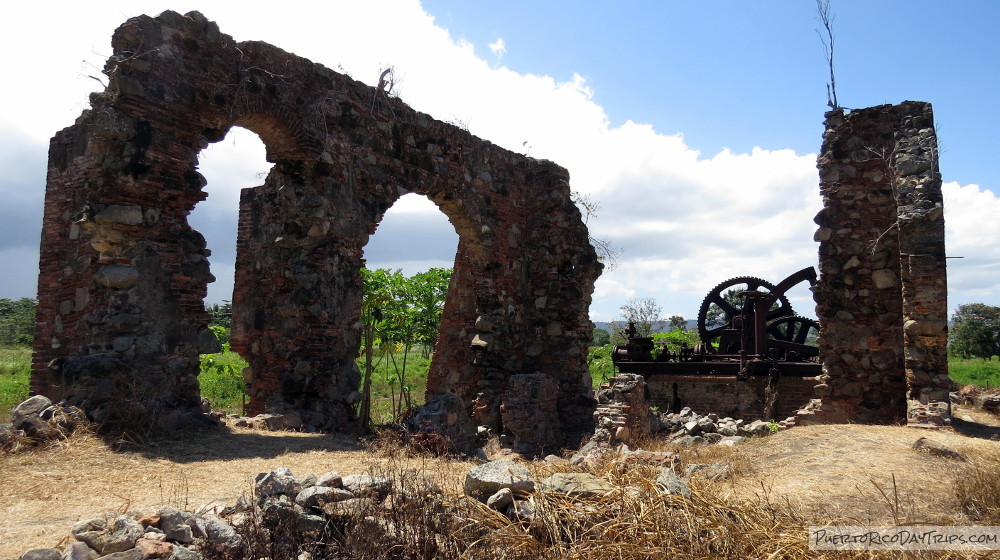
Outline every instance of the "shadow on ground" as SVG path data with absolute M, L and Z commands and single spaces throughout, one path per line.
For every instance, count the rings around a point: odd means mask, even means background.
M 354 437 L 343 435 L 317 434 L 305 434 L 293 432 L 278 432 L 244 431 L 227 427 L 205 427 L 194 430 L 178 432 L 170 438 L 158 438 L 139 445 L 124 445 L 118 448 L 123 451 L 133 452 L 152 459 L 164 459 L 180 463 L 190 463 L 204 461 L 262 458 L 272 458 L 291 453 L 302 453 L 314 451 L 364 451 L 366 447 Z
M 974 421 L 969 421 L 956 417 L 952 417 L 951 424 L 956 433 L 969 437 L 993 440 L 995 441 L 1000 440 L 1000 427 L 981 423 Z

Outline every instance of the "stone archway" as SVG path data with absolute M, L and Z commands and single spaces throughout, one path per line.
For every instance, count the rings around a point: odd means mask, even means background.
M 589 431 L 593 407 L 585 358 L 592 331 L 587 308 L 601 268 L 569 191 L 568 173 L 557 165 L 509 152 L 410 108 L 385 93 L 262 42 L 237 43 L 197 12 L 130 19 L 114 33 L 107 90 L 91 95 L 92 108 L 51 141 L 43 230 L 32 391 L 81 405 L 99 421 L 125 426 L 181 424 L 198 406 L 198 354 L 213 349 L 203 302 L 210 276 L 204 239 L 187 224 L 187 215 L 202 198 L 205 181 L 197 171 L 197 152 L 236 125 L 254 131 L 264 142 L 272 168 L 263 185 L 241 192 L 232 344 L 250 361 L 251 410 L 298 411 L 305 422 L 323 430 L 351 428 L 358 375 L 353 359 L 357 352 L 362 249 L 383 213 L 405 192 L 427 195 L 451 221 L 460 237 L 450 291 L 428 385 L 428 394 L 455 393 L 467 404 L 498 410 L 511 376 L 540 373 L 557 390 L 559 434 Z

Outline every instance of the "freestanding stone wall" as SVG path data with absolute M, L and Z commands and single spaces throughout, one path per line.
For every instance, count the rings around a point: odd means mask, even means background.
M 114 33 L 106 91 L 91 95 L 91 109 L 51 141 L 41 251 L 38 318 L 31 391 L 79 404 L 98 420 L 128 427 L 157 422 L 175 426 L 199 405 L 198 354 L 216 349 L 203 303 L 210 275 L 205 239 L 188 225 L 187 215 L 207 195 L 197 167 L 199 151 L 238 125 L 254 131 L 263 140 L 273 167 L 262 186 L 244 190 L 241 197 L 232 346 L 249 360 L 250 411 L 296 411 L 313 427 L 338 430 L 353 426 L 359 376 L 353 360 L 358 350 L 363 248 L 387 209 L 405 192 L 424 194 L 448 216 L 460 239 L 427 393 L 456 393 L 475 414 L 496 420 L 510 376 L 542 373 L 557 386 L 558 433 L 589 432 L 593 407 L 585 356 L 592 332 L 587 309 L 601 268 L 569 189 L 567 171 L 556 165 L 510 152 L 409 108 L 397 98 L 262 42 L 235 42 L 199 13 L 165 12 L 157 17 L 140 16 L 127 21 Z
M 920 101 L 850 111 L 837 110 L 827 113 L 826 130 L 819 165 L 824 208 L 817 216 L 820 278 L 814 290 L 821 327 L 819 343 L 824 363 L 824 382 L 815 389 L 823 398 L 825 414 L 838 421 L 889 422 L 906 419 L 912 424 L 939 424 L 948 420 L 947 300 L 943 210 L 936 138 L 931 105 Z

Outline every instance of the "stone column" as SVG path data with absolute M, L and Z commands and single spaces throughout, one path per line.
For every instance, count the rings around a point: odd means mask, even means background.
M 904 362 L 907 380 L 908 420 L 909 425 L 944 425 L 950 423 L 949 379 L 947 357 L 947 293 L 943 201 L 938 163 L 938 149 L 931 106 L 926 103 L 906 102 L 901 105 L 901 119 L 897 130 L 893 165 L 899 233 L 900 263 L 900 276 L 902 287 L 904 326 Z
M 828 112 L 823 147 L 818 163 L 824 208 L 817 216 L 821 276 L 814 290 L 821 327 L 819 342 L 825 371 L 815 392 L 823 398 L 823 415 L 827 421 L 895 422 L 906 418 L 912 423 L 947 422 L 947 314 L 943 216 L 936 142 L 930 105 L 919 101 L 850 111 L 839 110 Z

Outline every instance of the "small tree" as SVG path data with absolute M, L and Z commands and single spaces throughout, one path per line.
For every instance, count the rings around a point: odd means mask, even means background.
M 686 319 L 682 316 L 678 315 L 674 315 L 669 317 L 668 322 L 668 330 L 676 330 L 685 331 L 687 328 L 687 323 Z
M 593 336 L 591 346 L 596 347 L 601 347 L 610 344 L 611 340 L 611 334 L 607 330 L 600 328 L 595 328 L 593 332 Z
M 993 356 L 1000 355 L 1000 308 L 979 303 L 959 305 L 953 316 L 953 324 L 949 333 L 949 352 L 964 358 L 976 357 L 991 360 Z
M 642 337 L 649 337 L 654 332 L 662 331 L 665 322 L 662 318 L 662 309 L 653 298 L 632 298 L 619 308 L 624 320 L 615 324 L 622 327 L 633 324 L 636 330 L 635 336 Z M 621 332 L 615 332 L 615 338 L 622 338 Z
M 13 300 L 5 298 L 0 298 L 0 345 L 28 345 L 32 343 L 35 323 L 36 301 L 28 298 L 22 298 L 18 300 Z

